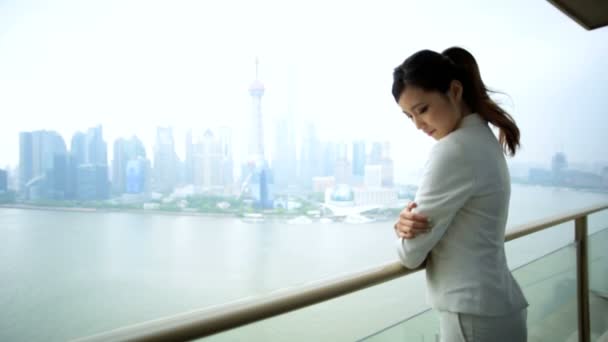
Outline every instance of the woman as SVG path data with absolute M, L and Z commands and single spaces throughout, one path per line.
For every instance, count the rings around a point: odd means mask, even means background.
M 519 145 L 519 131 L 513 119 L 490 98 L 481 77 L 474 57 L 463 48 L 450 48 L 441 54 L 427 50 L 420 51 L 409 57 L 394 70 L 393 96 L 405 114 L 419 129 L 437 141 L 433 147 L 414 203 L 404 210 L 395 226 L 398 238 L 398 253 L 401 263 L 408 268 L 419 267 L 425 260 L 429 300 L 439 313 L 441 341 L 505 341 L 514 342 L 527 340 L 526 316 L 528 304 L 519 286 L 508 269 L 504 248 L 504 239 L 510 196 L 510 179 L 504 154 L 514 155 Z M 496 127 L 499 131 L 498 140 L 487 123 Z

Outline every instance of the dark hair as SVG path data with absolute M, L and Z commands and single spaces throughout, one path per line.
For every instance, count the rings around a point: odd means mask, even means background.
M 408 85 L 412 85 L 421 88 L 426 91 L 437 91 L 443 94 L 447 92 L 453 79 L 459 81 L 463 86 L 463 99 L 470 109 L 481 116 L 499 129 L 499 141 L 506 154 L 513 156 L 520 144 L 520 132 L 513 118 L 493 100 L 488 95 L 489 91 L 483 83 L 477 63 L 472 54 L 460 47 L 451 47 L 440 54 L 430 50 L 422 50 L 409 57 L 399 66 L 394 70 L 393 77 L 392 94 L 397 102 Z

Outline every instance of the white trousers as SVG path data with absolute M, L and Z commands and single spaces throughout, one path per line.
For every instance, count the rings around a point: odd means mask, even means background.
M 439 311 L 440 329 L 441 342 L 523 342 L 527 341 L 527 309 L 525 309 L 503 316 L 482 316 L 444 311 Z

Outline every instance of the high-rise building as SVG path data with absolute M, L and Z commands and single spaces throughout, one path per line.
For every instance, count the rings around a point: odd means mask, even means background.
M 132 194 L 137 194 L 149 191 L 148 190 L 147 177 L 150 171 L 149 162 L 145 157 L 140 156 L 135 158 L 128 161 L 126 165 L 125 176 L 125 193 Z
M 353 178 L 357 183 L 362 181 L 365 175 L 366 155 L 366 148 L 365 141 L 361 140 L 353 142 L 353 155 L 352 159 L 353 167 Z
M 87 129 L 87 133 L 77 132 L 72 136 L 70 153 L 66 156 L 65 160 L 62 159 L 57 162 L 65 166 L 66 179 L 65 180 L 65 193 L 64 198 L 86 200 L 100 200 L 108 198 L 110 189 L 107 154 L 107 145 L 103 138 L 103 130 L 101 125 Z
M 193 177 L 195 186 L 197 191 L 208 192 L 219 194 L 229 194 L 231 189 L 233 169 L 232 153 L 231 132 L 229 128 L 223 127 L 219 129 L 219 134 L 215 134 L 210 130 L 206 130 L 202 136 L 198 138 L 196 142 L 193 146 Z
M 320 158 L 321 154 L 321 144 L 317 135 L 315 126 L 311 123 L 307 125 L 303 135 L 301 145 L 299 183 L 306 189 L 312 189 L 312 177 L 319 176 L 322 174 Z
M 120 138 L 115 141 L 113 147 L 112 174 L 112 181 L 111 179 L 113 193 L 120 194 L 125 192 L 126 172 L 126 165 L 129 160 L 126 151 L 126 139 Z
M 0 193 L 7 192 L 8 190 L 8 172 L 4 170 L 0 169 Z
M 369 188 L 373 188 L 382 187 L 382 165 L 365 165 L 364 185 Z
M 561 152 L 555 154 L 552 158 L 552 163 L 551 161 L 552 169 L 552 170 L 554 174 L 558 174 L 564 171 L 568 168 L 568 164 L 567 159 L 565 154 Z
M 78 174 L 77 178 L 78 182 L 77 187 L 78 192 L 77 195 L 77 199 L 82 200 L 100 200 L 108 198 L 110 186 L 108 179 L 108 169 L 107 165 L 96 165 L 89 163 L 85 164 L 78 165 Z
M 178 159 L 175 150 L 172 128 L 168 127 L 158 127 L 157 130 L 156 141 L 154 151 L 154 190 L 167 193 L 173 191 L 177 183 L 177 165 Z
M 232 130 L 228 127 L 219 127 L 219 143 L 221 147 L 221 170 L 222 184 L 227 193 L 225 194 L 231 194 L 234 180 L 233 174 L 234 172 L 233 149 L 232 138 Z
M 86 148 L 85 152 L 86 158 L 86 163 L 103 166 L 107 167 L 108 163 L 107 158 L 107 145 L 103 138 L 103 130 L 101 125 L 96 126 L 88 129 L 85 138 L 85 144 Z
M 71 160 L 75 162 L 77 165 L 87 163 L 87 139 L 85 134 L 81 132 L 76 132 L 72 137 L 70 150 Z
M 78 170 L 77 174 L 78 182 L 78 197 L 83 200 L 97 200 L 109 198 L 110 186 L 108 176 L 107 145 L 103 138 L 103 130 L 101 125 L 88 129 L 85 138 L 85 162 L 78 165 Z M 82 185 L 83 189 L 80 188 Z
M 25 196 L 26 192 L 26 184 L 34 177 L 33 170 L 33 157 L 32 136 L 32 132 L 21 132 L 19 140 L 20 151 L 19 164 L 19 184 L 18 191 Z
M 68 178 L 66 194 L 66 198 L 75 199 L 78 197 L 78 167 L 82 164 L 86 163 L 86 135 L 81 132 L 76 132 L 72 137 L 70 151 L 68 161 Z
M 295 185 L 296 181 L 296 157 L 295 132 L 293 124 L 289 118 L 286 117 L 279 119 L 276 128 L 276 136 L 275 151 L 272 166 L 274 173 L 275 186 L 281 190 L 286 190 L 289 185 Z
M 383 157 L 383 150 L 382 143 L 378 142 L 373 142 L 368 162 L 368 164 L 380 164 Z
M 264 146 L 263 125 L 263 121 L 261 104 L 265 89 L 264 85 L 259 79 L 258 71 L 259 67 L 259 61 L 256 57 L 256 78 L 250 86 L 249 89 L 249 93 L 252 99 L 252 103 L 251 120 L 249 130 L 249 160 L 264 160 Z
M 341 143 L 337 145 L 337 157 L 335 163 L 335 176 L 336 184 L 351 184 L 352 180 L 352 167 L 351 163 L 348 158 L 348 148 L 347 144 Z
M 64 140 L 56 131 L 42 131 L 24 132 L 20 133 L 20 191 L 25 198 L 30 198 L 29 185 L 35 185 L 36 189 L 36 198 L 40 199 L 47 198 L 54 198 L 59 199 L 64 198 L 67 187 L 67 168 L 65 165 L 67 156 L 67 152 Z
M 206 130 L 203 135 L 194 147 L 194 184 L 201 192 L 217 192 L 218 188 L 221 189 L 223 185 L 222 180 L 222 171 L 221 167 L 222 157 L 222 147 L 218 139 L 210 130 Z
M 50 183 L 48 187 L 49 191 L 48 197 L 52 199 L 56 199 L 61 200 L 67 198 L 68 180 L 68 158 L 67 154 L 55 154 L 54 158 L 53 167 L 51 170 L 47 171 L 47 179 Z
M 382 142 L 375 142 L 372 144 L 372 148 L 367 165 L 380 166 L 381 182 L 381 187 L 389 187 L 389 188 L 394 186 L 394 165 L 392 160 L 390 156 L 390 143 L 388 142 L 380 143 Z M 368 179 L 367 168 L 365 178 Z M 371 178 L 375 179 L 375 175 Z
M 381 163 L 382 167 L 382 187 L 394 187 L 394 164 L 391 158 L 390 149 L 390 142 L 384 142 L 383 145 L 382 159 Z
M 186 184 L 194 184 L 194 151 L 192 131 L 190 128 L 186 134 L 185 148 L 186 152 L 184 165 L 185 181 Z
M 11 167 L 7 165 L 6 170 L 8 174 L 8 181 L 7 188 L 10 190 L 17 190 L 19 185 L 18 184 L 18 178 L 19 170 L 18 166 L 12 167 L 11 169 Z
M 264 145 L 263 124 L 263 120 L 261 103 L 265 90 L 264 86 L 259 79 L 258 69 L 259 67 L 259 62 L 256 58 L 256 78 L 249 88 L 249 93 L 252 98 L 252 102 L 251 121 L 249 129 L 249 146 L 248 144 L 249 156 L 247 162 L 243 167 L 243 187 L 249 186 L 250 191 L 259 206 L 263 208 L 267 208 L 272 207 L 273 201 L 273 181 L 272 173 L 265 158 Z
M 250 167 L 244 166 L 245 173 L 252 174 L 248 185 L 251 195 L 260 207 L 264 208 L 268 208 L 272 207 L 274 199 L 274 176 L 272 171 L 264 160 L 264 164 L 260 165 L 251 164 Z
M 336 162 L 338 158 L 338 145 L 333 142 L 326 142 L 322 144 L 323 153 L 322 158 L 321 175 L 327 177 L 332 177 L 335 175 L 336 167 Z M 313 186 L 314 189 L 314 183 Z
M 129 139 L 120 138 L 115 141 L 114 146 L 114 156 L 112 164 L 113 175 L 112 180 L 112 187 L 114 192 L 120 194 L 126 192 L 128 192 L 126 188 L 127 166 L 130 161 L 136 161 L 140 158 L 145 160 L 146 156 L 145 149 L 143 143 L 135 135 Z M 144 174 L 142 168 L 142 178 Z M 142 190 L 143 188 L 143 180 L 142 182 Z

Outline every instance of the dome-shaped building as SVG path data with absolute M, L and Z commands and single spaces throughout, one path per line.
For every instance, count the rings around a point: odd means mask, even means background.
M 354 206 L 354 192 L 351 186 L 344 184 L 340 184 L 332 188 L 327 188 L 325 195 L 325 203 L 330 205 L 345 206 Z

